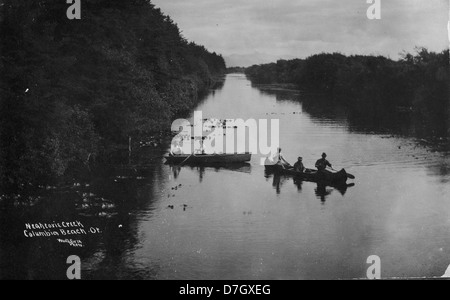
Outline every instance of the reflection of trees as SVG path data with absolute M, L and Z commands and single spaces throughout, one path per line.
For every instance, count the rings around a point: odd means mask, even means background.
M 138 235 L 140 219 L 140 215 L 144 214 L 148 217 L 157 206 L 156 200 L 160 199 L 158 187 L 165 185 L 162 180 L 166 176 L 163 165 L 159 164 L 143 168 L 134 168 L 135 176 L 129 176 L 113 184 L 109 179 L 101 178 L 97 183 L 97 187 L 101 190 L 100 194 L 118 204 L 118 217 L 106 221 L 100 220 L 93 220 L 96 225 L 104 230 L 100 238 L 96 237 L 91 239 L 89 247 L 90 251 L 84 255 L 85 259 L 93 264 L 92 270 L 88 272 L 87 279 L 119 279 L 123 278 L 144 279 L 154 278 L 156 275 L 157 266 L 145 266 L 146 270 L 137 269 L 130 262 L 126 262 L 129 257 L 130 252 L 135 249 L 142 242 Z M 144 175 L 146 177 L 138 177 Z
M 314 55 L 306 59 L 280 60 L 275 63 L 246 68 L 246 73 L 253 83 L 265 85 L 255 87 L 261 89 L 263 93 L 274 95 L 281 101 L 285 99 L 290 101 L 295 99 L 295 93 L 280 89 L 291 84 L 302 90 L 301 97 L 297 97 L 298 101 L 302 101 L 304 111 L 310 114 L 312 118 L 321 119 L 325 116 L 331 119 L 340 119 L 350 125 L 350 129 L 359 132 L 392 133 L 432 140 L 434 138 L 449 138 L 450 107 L 448 99 L 450 91 L 448 84 L 449 80 L 449 50 L 438 53 L 431 52 L 424 48 L 416 48 L 413 54 L 403 53 L 401 59 L 396 61 L 380 56 L 345 56 L 337 53 Z
M 428 117 L 413 111 L 392 110 L 379 108 L 379 113 L 365 114 L 361 114 L 346 107 L 342 104 L 329 100 L 329 96 L 322 93 L 310 93 L 302 92 L 301 100 L 303 112 L 307 114 L 313 122 L 325 119 L 335 120 L 338 124 L 348 128 L 351 132 L 367 134 L 391 134 L 417 138 L 418 145 L 429 148 L 430 152 L 450 153 L 450 111 L 444 106 L 442 110 L 443 117 L 433 118 L 431 113 Z M 450 167 L 448 162 L 445 157 L 439 166 L 430 166 L 429 169 L 431 175 L 442 177 L 443 182 L 448 182 L 449 171 Z M 286 95 L 287 91 L 269 90 L 265 90 L 261 92 L 267 94 L 276 96 L 278 101 L 295 101 L 296 95 L 290 97 Z
M 175 179 L 178 177 L 183 168 L 188 168 L 198 173 L 200 183 L 202 182 L 206 172 L 206 170 L 213 170 L 218 173 L 221 170 L 225 170 L 244 173 L 251 174 L 251 165 L 248 163 L 238 163 L 236 164 L 227 164 L 229 165 L 214 164 L 192 165 L 188 164 L 183 166 L 175 165 L 170 165 L 171 170 L 174 175 Z
M 120 204 L 118 208 L 119 213 L 118 217 L 107 222 L 96 223 L 98 227 L 105 229 L 101 237 L 101 243 L 97 237 L 89 241 L 88 250 L 82 257 L 93 264 L 92 270 L 88 272 L 87 279 L 119 279 L 123 278 L 144 279 L 155 278 L 158 271 L 158 266 L 146 265 L 144 270 L 132 265 L 130 262 L 126 262 L 130 251 L 136 248 L 142 242 L 139 238 L 138 233 L 140 220 L 139 215 L 151 213 L 157 206 L 156 201 L 159 197 L 160 187 L 165 185 L 163 179 L 166 175 L 167 166 L 161 164 L 157 158 L 161 156 L 161 150 L 169 147 L 170 140 L 164 140 L 159 149 L 140 151 L 134 159 L 136 165 L 123 168 L 115 176 L 123 176 L 127 177 L 117 182 L 111 182 L 111 176 L 106 176 L 98 179 L 93 189 L 104 197 Z M 185 166 L 171 166 L 169 170 L 176 180 Z M 251 172 L 250 164 L 234 166 L 227 168 Z M 220 80 L 214 84 L 214 92 L 223 88 L 225 82 Z M 201 182 L 208 166 L 197 168 Z M 207 99 L 208 93 L 200 95 L 200 104 Z M 214 166 L 218 170 L 224 167 Z
M 300 95 L 300 91 L 291 90 L 275 89 L 270 87 L 264 88 L 266 87 L 257 87 L 259 86 L 255 87 L 258 88 L 260 92 L 264 95 L 275 96 L 276 100 L 276 101 L 281 102 L 289 101 L 290 102 L 299 102 L 301 98 Z
M 275 96 L 279 102 L 302 102 L 302 106 L 303 112 L 307 113 L 313 121 L 325 118 L 335 120 L 348 128 L 353 132 L 360 133 L 397 134 L 401 135 L 427 139 L 443 136 L 449 136 L 449 129 L 450 111 L 445 117 L 445 108 L 442 117 L 432 117 L 432 114 L 425 115 L 416 112 L 405 110 L 393 110 L 390 108 L 379 107 L 377 111 L 361 113 L 360 111 L 354 110 L 338 102 L 330 101 L 330 97 L 322 93 L 302 92 L 301 97 L 290 91 L 266 90 L 262 90 L 262 93 Z M 365 95 L 365 97 L 370 97 L 370 95 Z
M 196 101 L 196 106 L 199 107 L 205 103 L 211 96 L 215 96 L 216 93 L 221 91 L 223 88 L 225 84 L 225 77 L 221 77 L 223 78 L 216 78 L 216 80 L 213 84 L 210 89 L 206 89 L 202 91 L 200 91 L 200 93 L 198 97 L 198 101 Z M 186 117 L 188 116 L 183 116 Z
M 440 178 L 441 182 L 446 184 L 450 182 L 450 160 L 449 156 L 446 156 L 441 158 L 440 163 L 437 165 L 428 166 L 428 174 L 432 176 L 435 176 Z
M 106 170 L 94 176 L 90 181 L 90 186 L 86 188 L 70 189 L 54 192 L 48 196 L 34 207 L 25 209 L 13 208 L 1 212 L 0 223 L 0 278 L 21 279 L 65 279 L 67 267 L 66 260 L 69 255 L 77 255 L 81 258 L 83 279 L 119 279 L 124 278 L 147 279 L 155 277 L 158 266 L 147 265 L 143 271 L 129 262 L 130 253 L 142 243 L 138 234 L 140 220 L 142 215 L 148 217 L 157 206 L 155 202 L 159 197 L 159 187 L 164 184 L 162 180 L 165 176 L 165 166 L 155 164 L 142 169 L 135 167 L 130 169 Z M 57 242 L 56 238 L 39 238 L 27 239 L 23 237 L 24 223 L 50 223 L 70 220 L 79 220 L 86 228 L 97 227 L 103 232 L 98 235 L 76 236 L 62 237 L 76 240 L 80 239 L 85 247 L 75 248 Z M 92 193 L 115 204 L 115 216 L 100 217 L 96 215 L 86 216 L 81 216 L 79 211 L 75 209 L 75 204 L 79 197 L 79 193 Z
M 445 50 L 439 53 L 431 52 L 424 48 L 416 48 L 415 54 L 403 53 L 401 59 L 396 61 L 380 56 L 346 56 L 337 53 L 329 54 L 325 53 L 311 56 L 305 59 L 281 60 L 274 63 L 250 67 L 246 69 L 246 73 L 253 83 L 259 84 L 284 86 L 291 84 L 305 91 L 318 92 L 326 96 L 328 105 L 336 103 L 346 107 L 352 114 L 370 118 L 394 112 L 414 112 L 415 117 L 421 116 L 424 120 L 433 122 L 435 118 L 447 123 L 449 111 L 448 101 L 449 90 L 448 83 L 450 74 L 448 70 L 449 62 L 449 51 Z M 449 127 L 443 127 L 444 131 L 439 133 L 446 135 Z

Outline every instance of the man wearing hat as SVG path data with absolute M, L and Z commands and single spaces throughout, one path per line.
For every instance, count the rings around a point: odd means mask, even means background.
M 327 167 L 333 168 L 332 167 L 332 166 L 328 160 L 326 159 L 328 154 L 324 153 L 322 154 L 322 158 L 317 161 L 315 165 L 316 168 L 320 171 L 325 171 Z
M 303 173 L 305 169 L 303 162 L 303 158 L 301 157 L 299 157 L 297 162 L 294 165 L 294 169 L 296 172 L 300 172 Z

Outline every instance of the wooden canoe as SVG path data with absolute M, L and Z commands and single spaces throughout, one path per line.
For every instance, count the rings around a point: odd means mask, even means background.
M 339 184 L 344 184 L 347 182 L 348 176 L 347 172 L 343 169 L 340 171 L 335 173 L 327 171 L 322 172 L 316 171 L 318 170 L 306 169 L 304 173 L 295 171 L 293 168 L 284 169 L 281 165 L 265 165 L 266 171 L 274 173 L 292 176 L 299 178 L 303 180 L 308 181 L 320 183 Z
M 178 155 L 174 155 L 170 154 L 165 157 L 167 162 L 167 163 L 174 164 L 222 164 L 243 163 L 251 161 L 251 153 L 245 153 L 243 154 L 215 154 L 211 155 L 207 154 L 191 155 L 186 154 Z

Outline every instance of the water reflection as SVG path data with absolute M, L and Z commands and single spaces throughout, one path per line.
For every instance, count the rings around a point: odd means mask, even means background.
M 427 172 L 429 175 L 438 177 L 441 183 L 446 184 L 450 182 L 450 156 L 446 153 L 433 165 L 428 166 L 428 172 Z
M 297 190 L 300 194 L 301 193 L 303 189 L 303 185 L 304 181 L 300 179 L 296 178 L 294 178 L 294 184 L 297 188 Z
M 164 164 L 163 154 L 170 146 L 170 141 L 160 149 L 141 154 L 147 161 L 114 168 L 88 178 L 81 187 L 72 187 L 45 197 L 45 201 L 29 209 L 18 207 L 0 211 L 0 278 L 23 279 L 64 279 L 67 270 L 66 259 L 71 254 L 80 255 L 84 279 L 280 279 L 358 278 L 366 274 L 366 256 L 379 252 L 387 259 L 385 275 L 424 276 L 414 266 L 430 265 L 428 274 L 443 274 L 442 265 L 448 265 L 448 251 L 443 250 L 448 244 L 448 226 L 450 167 L 448 151 L 444 152 L 426 145 L 416 147 L 414 139 L 378 136 L 369 131 L 358 132 L 330 105 L 323 107 L 311 103 L 303 105 L 287 94 L 274 97 L 250 88 L 244 78 L 229 77 L 223 89 L 210 96 L 200 109 L 209 117 L 267 118 L 268 111 L 281 121 L 281 141 L 287 160 L 293 160 L 301 153 L 307 165 L 312 165 L 322 152 L 329 152 L 335 165 L 343 166 L 357 176 L 357 186 L 325 186 L 291 177 L 265 173 L 256 156 L 251 164 L 224 166 L 169 166 Z M 102 228 L 102 235 L 83 238 L 84 249 L 71 248 L 48 239 L 26 240 L 22 232 L 25 222 L 47 222 L 79 218 L 84 225 Z M 113 202 L 112 215 L 95 215 L 96 205 Z M 77 205 L 94 205 L 93 213 L 77 209 Z M 410 261 L 405 259 L 405 249 L 417 249 Z M 432 265 L 428 254 L 431 250 L 433 257 Z M 84 204 L 83 193 L 89 194 Z M 333 201 L 344 196 L 346 201 Z
M 42 200 L 32 207 L 10 207 L 0 213 L 0 271 L 0 279 L 64 279 L 67 266 L 65 262 L 68 256 L 75 254 L 81 258 L 84 279 L 114 279 L 127 278 L 134 279 L 155 278 L 158 266 L 152 263 L 146 265 L 145 271 L 129 263 L 124 263 L 130 255 L 142 242 L 138 235 L 139 223 L 153 214 L 158 202 L 157 187 L 161 186 L 160 178 L 164 177 L 163 165 L 157 164 L 149 167 L 119 166 L 102 170 L 79 183 L 56 190 L 51 190 L 42 196 Z M 101 234 L 71 237 L 73 240 L 82 240 L 83 248 L 73 248 L 54 239 L 25 238 L 22 231 L 26 223 L 48 223 L 66 221 L 78 220 L 87 228 L 93 227 L 101 229 Z
M 275 97 L 278 103 L 301 103 L 303 112 L 308 115 L 312 122 L 318 126 L 324 125 L 343 129 L 353 134 L 372 135 L 382 135 L 382 139 L 391 139 L 395 141 L 400 139 L 415 138 L 408 142 L 408 147 L 400 145 L 398 149 L 410 158 L 406 161 L 402 158 L 392 159 L 394 164 L 401 162 L 405 165 L 425 165 L 427 169 L 427 174 L 438 178 L 441 183 L 450 183 L 450 117 L 436 118 L 425 119 L 417 113 L 407 112 L 401 110 L 395 111 L 387 109 L 380 114 L 363 114 L 354 113 L 340 104 L 330 101 L 329 97 L 321 93 L 314 93 L 301 91 L 295 92 L 268 85 L 270 86 L 255 86 L 262 95 L 269 95 Z M 380 160 L 386 160 L 386 156 L 390 154 L 379 151 Z M 354 163 L 351 159 L 346 158 L 347 161 Z
M 278 174 L 273 174 L 273 178 L 272 185 L 273 187 L 276 191 L 277 195 L 280 195 L 281 193 L 281 188 L 285 181 L 286 181 L 286 177 Z M 268 177 L 266 174 L 266 179 L 269 180 L 271 176 L 269 175 Z
M 331 186 L 319 183 L 317 183 L 317 186 L 315 190 L 316 197 L 321 200 L 322 204 L 325 204 L 326 201 L 329 196 L 335 191 L 339 192 L 342 196 L 346 195 L 348 189 L 355 186 L 355 184 L 354 183 L 348 184 L 344 184 Z
M 321 184 L 317 184 L 317 188 L 315 189 L 315 193 L 317 197 L 317 198 L 321 200 L 322 204 L 325 204 L 326 200 L 327 197 L 330 196 L 333 191 L 333 189 L 331 188 L 329 188 L 325 185 Z
M 207 101 L 215 98 L 220 96 L 224 87 L 226 81 L 226 77 L 222 77 L 217 79 L 217 80 L 211 88 L 200 93 L 198 97 L 197 105 L 200 106 L 206 102 Z M 181 115 L 177 117 L 187 117 L 183 114 Z M 187 115 L 191 112 L 186 112 Z
M 286 175 L 282 175 L 265 170 L 265 175 L 266 181 L 272 180 L 272 185 L 275 190 L 277 195 L 281 194 L 282 189 L 286 182 L 290 181 L 291 178 L 298 193 L 303 193 L 305 183 L 308 184 L 315 184 L 316 188 L 314 189 L 316 198 L 320 200 L 324 205 L 327 199 L 327 198 L 333 194 L 336 190 L 341 196 L 345 196 L 349 188 L 356 186 L 354 183 L 346 184 L 330 184 L 316 183 L 304 180 L 303 179 Z
M 330 97 L 321 93 L 315 93 L 300 91 L 294 92 L 271 86 L 256 86 L 263 95 L 270 95 L 276 97 L 276 102 L 301 102 L 303 110 L 310 115 L 312 119 L 321 122 L 325 119 L 333 120 L 348 128 L 349 132 L 369 134 L 397 134 L 410 137 L 415 137 L 440 148 L 448 150 L 450 146 L 450 119 L 448 115 L 441 118 L 437 118 L 425 117 L 418 113 L 406 112 L 401 110 L 393 111 L 389 107 L 380 113 L 366 114 L 351 111 L 342 104 L 330 101 Z
M 252 171 L 251 164 L 247 163 L 238 163 L 225 165 L 217 164 L 208 164 L 194 165 L 196 164 L 177 165 L 166 163 L 170 167 L 170 171 L 174 179 L 178 179 L 183 168 L 188 169 L 192 171 L 196 171 L 198 174 L 199 182 L 202 183 L 205 175 L 206 170 L 212 170 L 215 172 L 219 172 L 224 170 L 244 173 L 251 174 Z

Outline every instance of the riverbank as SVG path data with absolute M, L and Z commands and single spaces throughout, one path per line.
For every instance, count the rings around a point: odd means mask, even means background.
M 259 89 L 259 90 L 268 91 L 276 91 L 297 92 L 301 92 L 301 89 L 296 85 L 292 83 L 283 83 L 263 84 L 259 84 L 256 83 L 252 84 L 252 86 Z
M 293 86 L 302 91 L 302 101 L 306 102 L 310 100 L 326 106 L 344 106 L 348 112 L 349 120 L 367 124 L 367 120 L 371 120 L 374 126 L 387 116 L 411 121 L 416 128 L 412 130 L 422 131 L 420 139 L 427 135 L 431 138 L 442 138 L 447 139 L 450 135 L 450 122 L 449 87 L 450 77 L 449 52 L 434 53 L 422 48 L 418 48 L 415 54 L 404 54 L 402 59 L 396 61 L 380 56 L 345 56 L 337 53 L 314 55 L 305 59 L 298 59 L 287 61 L 281 60 L 275 63 L 249 67 L 246 71 L 246 75 L 256 87 L 262 84 L 261 89 L 266 90 L 289 89 Z
M 48 2 L 45 7 L 19 3 L 1 7 L 3 16 L 0 28 L 2 39 L 2 55 L 0 63 L 5 69 L 0 84 L 2 95 L 0 102 L 0 193 L 16 193 L 25 186 L 53 185 L 62 177 L 75 177 L 80 173 L 89 172 L 94 166 L 114 162 L 116 153 L 129 148 L 130 140 L 134 148 L 144 143 L 160 139 L 170 126 L 172 121 L 192 110 L 225 72 L 226 67 L 223 57 L 185 39 L 175 22 L 150 3 L 143 1 L 128 3 L 102 0 L 85 2 L 83 9 L 83 19 L 76 23 L 59 17 L 60 3 Z M 34 16 L 33 21 L 21 12 Z

